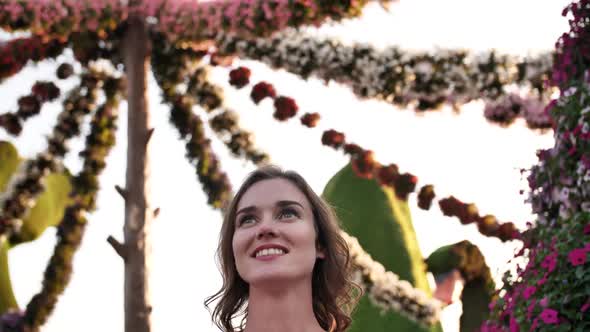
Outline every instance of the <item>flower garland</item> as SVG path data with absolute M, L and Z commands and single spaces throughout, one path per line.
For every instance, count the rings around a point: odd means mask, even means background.
M 5 79 L 10 77 L 19 72 L 27 63 L 30 60 L 37 62 L 49 58 L 55 58 L 63 52 L 65 44 L 55 40 L 46 41 L 37 35 L 32 37 L 14 39 L 7 42 L 0 43 L 0 83 Z
M 14 185 L 14 190 L 2 199 L 2 205 L 0 211 L 0 236 L 6 236 L 13 241 L 18 241 L 19 234 L 22 221 L 37 198 L 43 191 L 43 178 L 51 171 L 56 171 L 59 167 L 59 162 L 67 152 L 67 140 L 80 134 L 80 125 L 84 117 L 95 109 L 96 91 L 104 77 L 100 77 L 97 73 L 89 72 L 81 76 L 80 86 L 72 91 L 63 103 L 65 109 L 58 117 L 58 121 L 47 141 L 48 145 L 47 150 L 38 154 L 36 158 L 28 163 L 24 179 Z
M 587 286 L 590 282 L 590 266 L 587 260 L 590 247 L 590 81 L 575 82 L 568 88 L 564 88 L 560 98 L 549 105 L 550 113 L 555 122 L 555 144 L 553 148 L 538 152 L 539 163 L 533 167 L 528 178 L 531 191 L 529 197 L 533 210 L 539 217 L 535 225 L 528 223 L 529 229 L 524 234 L 524 246 L 515 256 L 528 258 L 526 265 L 518 267 L 516 274 L 508 272 L 504 275 L 504 286 L 500 297 L 491 307 L 493 318 L 484 325 L 482 331 L 502 331 L 506 328 L 540 331 L 573 330 L 577 328 L 587 329 L 590 325 L 587 312 L 590 307 L 590 293 Z
M 537 100 L 546 98 L 549 92 L 544 83 L 550 73 L 552 60 L 550 54 L 543 54 L 535 58 L 523 59 L 507 56 L 499 56 L 494 53 L 475 55 L 462 51 L 443 51 L 435 55 L 406 53 L 394 47 L 379 51 L 367 45 L 361 44 L 346 46 L 334 39 L 319 39 L 309 34 L 292 29 L 288 29 L 269 38 L 245 39 L 229 34 L 218 34 L 215 40 L 218 54 L 227 56 L 235 54 L 241 57 L 257 60 L 276 68 L 281 68 L 298 75 L 305 79 L 312 75 L 328 81 L 332 80 L 351 86 L 354 93 L 363 98 L 378 98 L 402 106 L 414 105 L 418 111 L 435 109 L 447 102 L 459 105 L 481 97 L 492 101 L 505 94 L 506 87 L 511 84 L 516 84 L 530 88 L 534 93 L 528 99 Z M 522 113 L 535 113 L 534 103 Z M 532 115 L 525 115 L 526 121 L 534 127 L 534 121 L 528 122 Z
M 400 313 L 412 320 L 425 326 L 432 325 L 439 321 L 440 312 L 442 307 L 442 302 L 428 296 L 423 290 L 414 288 L 408 281 L 403 280 L 399 280 L 399 276 L 390 271 L 386 271 L 383 265 L 378 262 L 373 260 L 371 256 L 363 250 L 357 239 L 341 230 L 341 235 L 347 243 L 349 248 L 354 269 L 353 275 L 355 280 L 363 289 L 373 304 L 385 311 L 390 310 Z
M 3 127 L 10 135 L 19 136 L 22 130 L 22 125 L 27 119 L 40 113 L 43 103 L 52 101 L 58 98 L 60 94 L 60 90 L 53 82 L 41 81 L 37 81 L 33 86 L 30 94 L 19 98 L 18 101 L 18 111 L 13 113 L 8 113 L 0 114 L 0 127 Z
M 373 152 L 351 143 L 347 143 L 343 133 L 331 129 L 324 131 L 321 139 L 323 144 L 338 150 L 342 150 L 350 156 L 352 167 L 358 177 L 369 179 L 376 179 L 381 185 L 392 187 L 398 198 L 402 200 L 407 200 L 409 195 L 416 190 L 418 177 L 410 173 L 400 173 L 397 164 L 383 165 L 375 160 Z M 496 237 L 503 242 L 519 238 L 519 233 L 513 222 L 500 223 L 494 215 L 479 216 L 476 204 L 465 204 L 452 196 L 438 201 L 441 212 L 446 216 L 453 216 L 458 217 L 462 224 L 476 223 L 479 231 L 483 236 Z M 252 87 L 250 97 L 257 104 L 266 97 L 274 99 L 275 112 L 272 116 L 279 121 L 285 121 L 295 116 L 299 110 L 295 99 L 284 96 L 278 96 L 274 87 L 266 82 L 259 82 Z M 244 88 L 249 82 L 249 69 L 242 67 L 233 69 L 230 73 L 230 83 L 238 88 Z M 418 207 L 428 210 L 436 195 L 432 185 L 426 185 L 420 191 L 418 198 Z M 320 115 L 316 113 L 305 113 L 300 120 L 305 127 L 315 127 L 319 120 Z
M 176 67 L 173 72 L 168 71 L 169 67 L 166 61 L 182 61 L 176 57 L 169 58 L 167 53 L 160 47 L 154 47 L 154 53 L 152 59 L 152 66 L 156 80 L 162 89 L 164 101 L 171 106 L 170 121 L 177 129 L 182 139 L 186 139 L 186 155 L 190 163 L 195 167 L 198 178 L 208 199 L 208 203 L 215 208 L 223 208 L 228 202 L 232 195 L 231 184 L 227 175 L 221 168 L 219 159 L 211 146 L 210 141 L 205 135 L 202 121 L 198 115 L 191 111 L 196 99 L 183 95 L 179 90 L 180 82 L 186 73 L 186 63 Z
M 97 195 L 99 189 L 98 178 L 106 165 L 105 160 L 115 143 L 118 113 L 118 106 L 124 91 L 124 84 L 122 79 L 110 76 L 104 78 L 103 88 L 106 98 L 106 102 L 99 107 L 92 118 L 90 132 L 86 138 L 86 147 L 81 153 L 83 160 L 83 167 L 79 174 L 72 179 L 73 188 L 71 194 L 73 203 L 67 207 L 57 233 L 58 240 L 51 258 L 45 272 L 41 291 L 34 296 L 28 304 L 25 311 L 21 313 L 12 313 L 13 319 L 12 326 L 4 326 L 5 332 L 39 331 L 41 326 L 46 322 L 57 302 L 58 298 L 68 285 L 72 272 L 72 259 L 82 240 L 87 222 L 85 214 L 95 210 Z
M 44 1 L 7 0 L 0 4 L 0 28 L 10 32 L 17 30 L 28 30 L 32 33 L 66 40 L 72 32 L 96 32 L 102 35 L 107 35 L 116 29 L 119 22 L 125 22 L 130 15 L 142 17 L 158 31 L 165 34 L 172 43 L 192 43 L 212 36 L 222 31 L 236 32 L 246 36 L 264 36 L 287 27 L 296 27 L 304 25 L 319 25 L 328 19 L 335 21 L 359 16 L 369 0 L 330 0 L 326 1 L 312 0 L 239 0 L 231 1 L 219 0 L 204 2 L 180 0 L 149 0 L 130 4 L 117 0 L 80 1 L 76 0 Z
M 168 79 L 162 81 L 166 89 L 179 84 L 187 78 L 185 96 L 192 96 L 194 102 L 203 108 L 210 116 L 209 125 L 234 156 L 246 159 L 257 165 L 269 161 L 268 155 L 254 146 L 253 134 L 240 127 L 237 113 L 223 105 L 223 89 L 209 82 L 209 72 L 207 67 L 198 65 L 207 52 L 196 52 L 176 49 L 167 47 L 161 43 L 162 39 L 155 34 L 152 38 L 155 47 L 159 52 L 158 58 L 167 62 L 158 64 L 158 68 L 166 68 L 175 67 L 169 65 L 173 63 L 182 70 L 170 72 L 170 69 L 166 69 Z M 178 82 L 173 85 L 172 81 Z M 196 69 L 192 70 L 196 65 Z

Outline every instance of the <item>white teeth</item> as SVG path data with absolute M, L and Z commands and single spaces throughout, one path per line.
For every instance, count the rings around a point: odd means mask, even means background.
M 257 252 L 255 256 L 256 257 L 264 256 L 269 255 L 280 255 L 285 254 L 285 251 L 281 249 L 275 248 L 272 248 L 268 249 L 264 249 Z

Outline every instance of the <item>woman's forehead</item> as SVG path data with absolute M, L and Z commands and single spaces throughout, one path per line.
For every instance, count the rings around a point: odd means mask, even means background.
M 237 206 L 237 211 L 245 207 L 256 206 L 254 207 L 273 206 L 278 202 L 283 201 L 293 201 L 300 204 L 306 208 L 310 208 L 310 205 L 306 197 L 297 186 L 287 179 L 279 178 L 263 180 L 252 185 L 242 196 Z

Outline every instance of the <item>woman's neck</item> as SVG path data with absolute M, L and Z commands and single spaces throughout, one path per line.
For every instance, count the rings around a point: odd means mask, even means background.
M 312 303 L 312 298 L 311 281 L 301 281 L 296 284 L 289 283 L 288 285 L 277 285 L 273 288 L 266 287 L 262 288 L 250 286 L 248 304 L 248 316 L 244 332 L 324 332 L 317 320 L 314 313 Z

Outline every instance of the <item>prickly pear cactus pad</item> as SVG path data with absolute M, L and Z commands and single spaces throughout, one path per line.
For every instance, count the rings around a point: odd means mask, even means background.
M 387 271 L 391 271 L 398 275 L 400 279 L 409 281 L 413 286 L 430 294 L 430 291 L 426 276 L 426 269 L 411 220 L 410 212 L 407 202 L 398 199 L 392 189 L 382 187 L 374 180 L 362 179 L 355 174 L 351 166 L 347 165 L 330 180 L 324 189 L 323 196 L 335 209 L 345 231 L 356 237 L 366 252 L 383 265 Z M 425 327 L 395 312 L 388 312 L 381 315 L 381 310 L 372 304 L 367 296 L 363 296 L 353 316 L 353 322 L 350 331 L 370 331 L 374 332 L 405 331 L 443 331 L 438 323 L 432 327 Z

